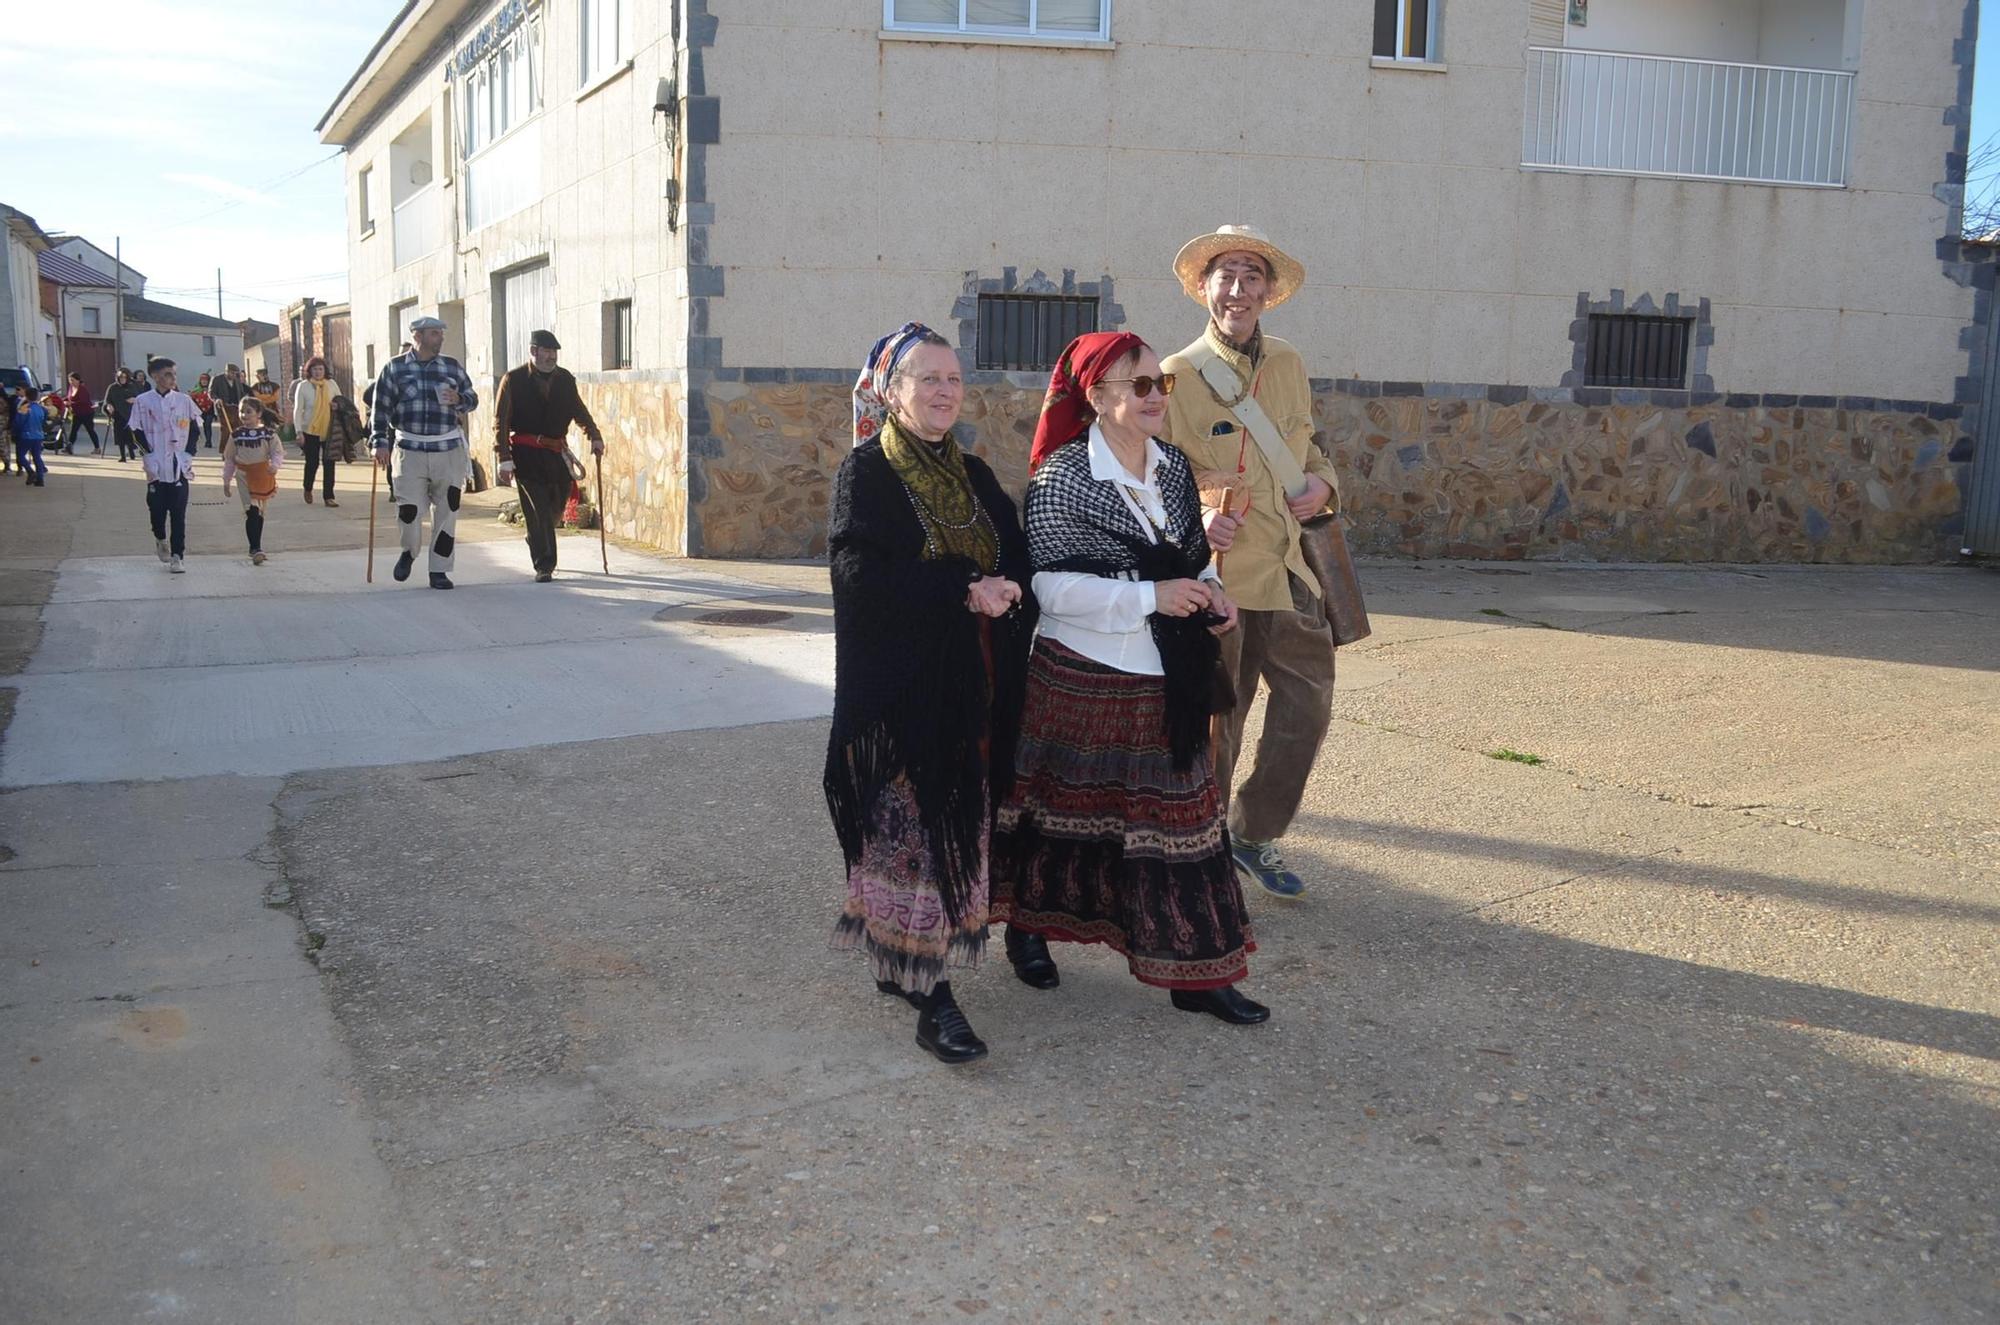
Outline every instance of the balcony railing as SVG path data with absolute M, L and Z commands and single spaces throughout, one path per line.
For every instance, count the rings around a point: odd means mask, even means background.
M 1840 188 L 1846 184 L 1852 137 L 1853 73 L 1535 46 L 1528 51 L 1522 164 L 1531 168 Z
M 437 251 L 442 242 L 443 233 L 440 191 L 434 184 L 412 195 L 393 208 L 393 237 L 395 266 L 401 267 L 428 256 Z
M 464 170 L 467 231 L 473 231 L 519 211 L 540 199 L 543 191 L 539 129 L 541 121 L 537 117 L 521 125 L 468 160 Z

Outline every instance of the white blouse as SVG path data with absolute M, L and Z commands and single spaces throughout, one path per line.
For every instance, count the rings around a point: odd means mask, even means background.
M 1081 572 L 1035 572 L 1031 585 L 1042 611 L 1039 632 L 1091 660 L 1134 675 L 1163 675 L 1163 667 L 1147 621 L 1157 608 L 1156 584 Z M 1115 484 L 1141 528 L 1155 544 L 1167 517 L 1157 480 L 1164 458 L 1155 439 L 1147 439 L 1144 482 L 1134 478 L 1112 452 L 1095 423 L 1089 432 L 1088 455 L 1092 478 Z M 1204 582 L 1220 581 L 1213 557 L 1199 574 Z

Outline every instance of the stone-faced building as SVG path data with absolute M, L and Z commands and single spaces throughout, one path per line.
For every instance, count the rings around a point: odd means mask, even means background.
M 1169 272 L 1178 245 L 1224 221 L 1258 224 L 1307 264 L 1309 285 L 1266 323 L 1305 352 L 1359 550 L 1400 555 L 1735 560 L 1930 560 L 1958 553 L 1994 271 L 1959 244 L 1977 0 L 1236 0 L 410 0 L 318 125 L 347 155 L 354 362 L 366 375 L 393 353 L 411 316 L 438 313 L 478 381 L 524 359 L 528 331 L 552 326 L 610 438 L 611 529 L 691 555 L 802 556 L 822 551 L 828 477 L 848 448 L 848 387 L 870 341 L 910 317 L 954 337 L 971 381 L 961 436 L 1019 483 L 1049 359 L 1072 327 L 1132 328 L 1164 352 L 1193 338 L 1204 320 Z

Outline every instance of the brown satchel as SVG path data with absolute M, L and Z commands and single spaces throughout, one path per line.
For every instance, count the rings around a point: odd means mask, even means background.
M 1372 631 L 1346 537 L 1343 517 L 1331 510 L 1301 523 L 1301 554 L 1317 581 L 1336 647 L 1358 642 Z M 1307 477 L 1260 403 L 1237 381 L 1234 370 L 1200 340 L 1183 352 L 1219 401 L 1229 407 L 1255 441 L 1278 482 L 1288 494 L 1296 496 L 1306 489 Z

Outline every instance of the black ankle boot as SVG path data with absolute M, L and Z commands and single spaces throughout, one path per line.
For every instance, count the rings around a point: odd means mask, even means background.
M 876 980 L 877 991 L 883 995 L 896 997 L 907 1002 L 913 1007 L 921 1011 L 925 1005 L 922 997 L 904 989 L 894 981 Z
M 941 981 L 923 1002 L 917 1024 L 916 1042 L 943 1063 L 955 1065 L 983 1058 L 988 1052 L 987 1046 L 976 1034 L 955 1001 L 948 981 Z
M 1268 1020 L 1270 1013 L 1268 1008 L 1244 996 L 1233 985 L 1202 991 L 1170 990 L 1173 1006 L 1183 1011 L 1208 1013 L 1226 1022 L 1241 1025 L 1257 1024 Z
M 1017 976 L 1023 983 L 1038 989 L 1051 989 L 1060 986 L 1060 976 L 1044 936 L 1021 931 L 1010 924 L 1005 931 L 1005 948 L 1007 956 Z

